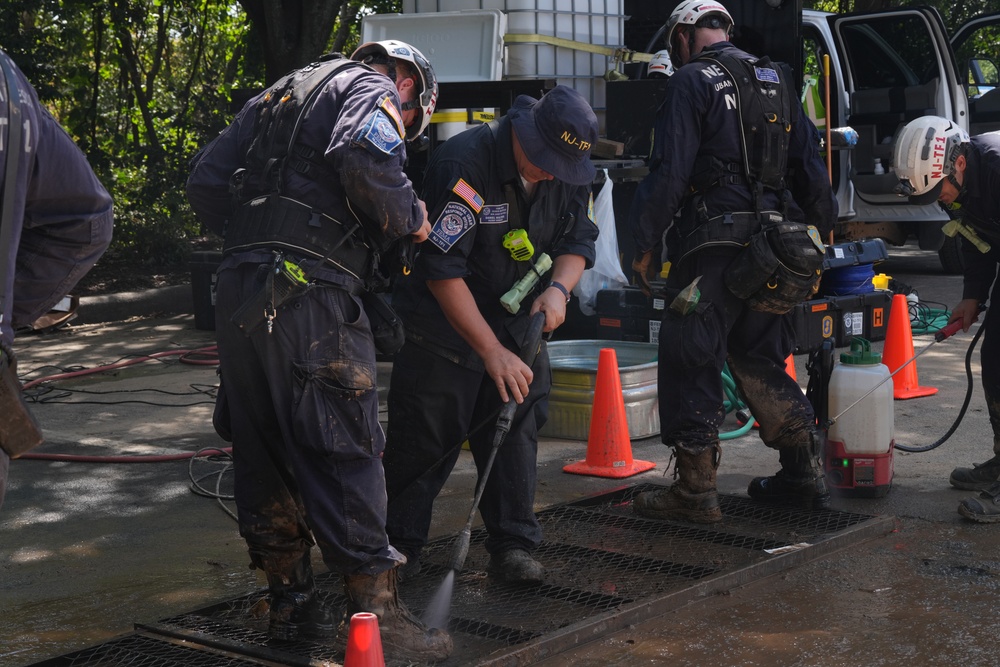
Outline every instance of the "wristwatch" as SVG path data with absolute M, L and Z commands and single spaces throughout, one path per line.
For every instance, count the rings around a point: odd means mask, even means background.
M 562 292 L 566 299 L 566 303 L 569 303 L 571 299 L 571 294 L 569 290 L 565 286 L 558 282 L 553 280 L 549 282 L 549 287 L 553 287 L 557 289 Z

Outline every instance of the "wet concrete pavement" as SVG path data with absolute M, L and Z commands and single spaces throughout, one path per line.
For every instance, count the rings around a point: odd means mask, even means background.
M 836 509 L 896 517 L 896 531 L 855 548 L 684 607 L 658 619 L 549 660 L 546 665 L 897 665 L 991 664 L 1000 626 L 992 611 L 1000 569 L 1000 526 L 971 524 L 956 513 L 957 503 L 969 493 L 950 489 L 946 480 L 952 467 L 990 458 L 992 438 L 978 381 L 978 353 L 974 356 L 975 390 L 966 418 L 949 442 L 922 455 L 896 452 L 894 487 L 883 500 L 837 498 Z M 235 523 L 215 500 L 191 492 L 192 476 L 212 490 L 221 473 L 221 490 L 227 493 L 226 461 L 144 460 L 129 463 L 20 460 L 12 463 L 9 493 L 0 514 L 0 667 L 27 665 L 129 632 L 135 622 L 148 622 L 242 594 L 263 584 L 248 563 Z M 100 374 L 57 380 L 34 409 L 49 439 L 38 454 L 162 457 L 226 445 L 210 429 L 211 392 L 216 382 L 211 333 L 195 329 L 191 314 L 162 312 L 155 317 L 78 325 L 51 335 L 26 337 L 18 341 L 19 369 L 27 380 L 154 353 L 158 358 Z M 939 387 L 937 396 L 894 402 L 896 439 L 909 444 L 927 444 L 942 436 L 957 415 L 967 388 L 963 363 L 971 332 L 934 346 L 916 362 L 921 384 Z M 667 450 L 654 438 L 631 443 L 634 457 L 658 462 L 657 469 L 624 481 L 564 474 L 561 466 L 585 457 L 587 443 L 546 438 L 539 446 L 538 508 L 575 500 L 639 481 L 666 483 Z M 922 301 L 943 309 L 960 297 L 961 278 L 941 274 L 934 255 L 906 247 L 878 269 L 917 288 Z M 751 477 L 775 471 L 778 457 L 753 434 L 724 442 L 719 478 L 720 492 L 743 495 Z M 471 502 L 475 470 L 466 452 L 436 505 L 431 537 L 453 534 L 464 524 Z M 796 357 L 798 379 L 805 384 L 805 357 Z M 918 352 L 932 338 L 917 335 L 913 344 Z

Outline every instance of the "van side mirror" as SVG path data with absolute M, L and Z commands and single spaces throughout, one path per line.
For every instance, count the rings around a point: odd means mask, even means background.
M 978 57 L 969 60 L 967 65 L 968 79 L 967 83 L 968 89 L 968 95 L 970 99 L 975 99 L 994 89 L 1000 85 L 1000 73 L 996 64 L 990 58 Z

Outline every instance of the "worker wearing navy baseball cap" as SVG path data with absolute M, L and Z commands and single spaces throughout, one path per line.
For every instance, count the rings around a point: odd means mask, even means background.
M 391 302 L 406 324 L 407 342 L 395 356 L 389 394 L 389 420 L 384 461 L 389 502 L 387 529 L 391 543 L 408 557 L 403 576 L 415 574 L 431 522 L 433 502 L 448 477 L 467 437 L 481 474 L 490 454 L 499 407 L 510 398 L 519 403 L 510 430 L 487 477 L 479 509 L 488 532 L 486 543 L 492 575 L 507 582 L 530 585 L 542 584 L 545 568 L 530 555 L 541 542 L 541 529 L 533 510 L 536 475 L 537 433 L 546 420 L 551 373 L 544 345 L 530 368 L 519 356 L 532 314 L 544 312 L 546 332 L 563 324 L 571 292 L 585 268 L 593 266 L 598 229 L 591 218 L 591 184 L 596 172 L 589 155 L 598 138 L 598 120 L 586 100 L 574 89 L 558 85 L 539 99 L 521 95 L 503 118 L 468 130 L 448 140 L 430 157 L 422 194 L 434 223 L 412 273 L 398 282 Z M 552 268 L 511 314 L 501 303 L 501 297 L 527 273 L 543 253 L 552 257 Z

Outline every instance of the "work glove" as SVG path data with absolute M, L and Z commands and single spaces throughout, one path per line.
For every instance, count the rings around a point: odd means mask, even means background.
M 632 266 L 634 281 L 646 296 L 651 296 L 652 290 L 650 279 L 650 269 L 654 252 L 650 250 L 633 259 Z

